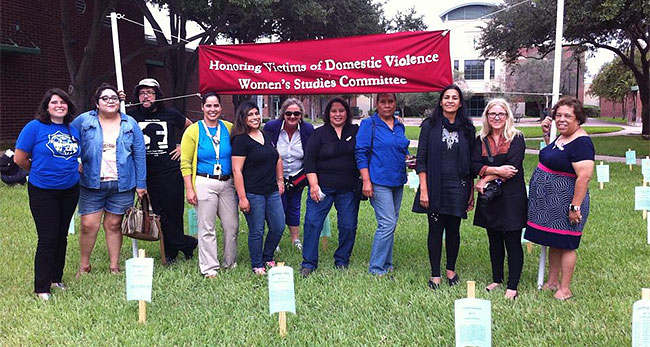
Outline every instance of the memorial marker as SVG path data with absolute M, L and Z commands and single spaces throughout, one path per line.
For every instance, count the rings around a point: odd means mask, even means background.
M 472 346 L 487 347 L 491 347 L 491 305 L 490 301 L 475 298 L 475 281 L 467 281 L 467 299 L 459 299 L 455 301 L 455 334 L 457 347 Z
M 641 160 L 643 182 L 650 182 L 650 157 L 646 156 L 646 158 Z
M 600 184 L 600 189 L 604 189 L 604 183 L 608 183 L 609 181 L 609 173 L 610 173 L 609 169 L 609 165 L 603 165 L 603 161 L 601 161 L 599 165 L 596 166 L 597 180 Z
M 286 336 L 286 311 L 291 312 L 295 314 L 295 303 L 294 282 L 293 269 L 290 267 L 284 266 L 284 263 L 278 263 L 278 266 L 271 268 L 268 272 L 269 296 L 269 311 L 271 315 L 276 312 L 279 312 L 279 332 L 282 337 Z
M 650 208 L 650 187 L 646 186 L 647 182 L 641 187 L 635 187 L 635 210 L 643 210 L 643 218 L 646 219 L 647 217 L 647 212 Z
M 154 263 L 153 258 L 145 258 L 145 250 L 139 248 L 138 253 L 138 258 L 133 258 L 126 260 L 126 281 L 127 301 L 138 300 L 139 306 L 139 317 L 138 322 L 142 324 L 146 322 L 146 301 L 151 302 L 152 283 Z
M 631 150 L 633 149 L 628 149 L 628 150 L 625 154 L 626 160 L 626 164 L 630 166 L 629 167 L 630 171 L 632 171 L 632 165 L 636 165 L 636 151 Z
M 633 304 L 632 323 L 632 347 L 641 347 L 650 346 L 650 288 L 642 288 L 642 298 Z

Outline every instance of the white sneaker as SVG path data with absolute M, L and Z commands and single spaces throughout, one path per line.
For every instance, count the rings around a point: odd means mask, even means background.
M 303 247 L 301 241 L 298 239 L 297 239 L 293 241 L 293 246 L 299 250 L 302 251 Z

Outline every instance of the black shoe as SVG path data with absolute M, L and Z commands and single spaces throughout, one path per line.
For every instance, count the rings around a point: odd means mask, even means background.
M 300 270 L 300 273 L 303 278 L 305 278 L 309 276 L 314 270 L 310 268 L 304 267 L 303 266 Z
M 166 264 L 164 265 L 169 266 L 176 264 L 177 261 L 175 257 L 174 258 L 168 257 L 164 258 L 166 259 Z
M 348 269 L 348 265 L 346 264 L 335 264 L 334 268 L 338 270 L 346 270 Z
M 435 290 L 439 289 L 439 283 L 432 282 L 434 281 L 430 279 L 429 279 L 428 283 L 428 287 L 433 290 Z
M 181 250 L 181 251 L 184 255 L 186 260 L 189 260 L 193 258 L 194 249 L 196 249 L 198 245 L 198 241 L 197 239 L 192 237 L 193 241 L 191 246 Z
M 449 286 L 454 286 L 459 284 L 460 282 L 460 280 L 458 274 L 455 274 L 453 278 L 447 278 L 448 280 Z

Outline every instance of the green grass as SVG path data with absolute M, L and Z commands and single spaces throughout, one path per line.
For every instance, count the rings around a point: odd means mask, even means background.
M 581 127 L 590 134 L 606 133 L 619 131 L 623 129 L 622 127 L 614 126 L 585 126 Z M 540 138 L 543 136 L 543 132 L 539 126 L 532 126 L 530 127 L 518 127 L 517 129 L 521 131 L 525 138 Z M 419 137 L 420 128 L 417 126 L 406 126 L 406 137 L 411 140 L 417 140 Z M 476 130 L 478 134 L 482 127 L 478 126 Z
M 590 137 L 593 143 L 597 154 L 600 155 L 605 155 L 623 157 L 628 149 L 636 150 L 637 158 L 641 158 L 650 155 L 650 141 L 641 139 L 641 136 L 605 136 L 603 137 Z M 539 149 L 539 140 L 527 140 L 526 143 L 527 148 Z
M 597 117 L 599 118 L 590 118 L 590 120 L 592 119 L 605 122 L 617 124 L 627 124 L 627 119 L 619 118 L 601 117 Z
M 260 345 L 268 346 L 321 345 L 418 345 L 449 346 L 454 344 L 454 300 L 467 296 L 464 280 L 477 280 L 477 297 L 492 300 L 492 337 L 494 346 L 542 346 L 570 344 L 577 346 L 629 346 L 631 342 L 631 306 L 639 298 L 641 287 L 650 287 L 650 245 L 646 245 L 645 224 L 639 211 L 633 211 L 634 185 L 641 181 L 638 170 L 630 172 L 624 164 L 611 164 L 611 182 L 601 191 L 594 180 L 591 184 L 592 209 L 582 241 L 572 287 L 575 297 L 567 302 L 554 301 L 551 293 L 537 291 L 535 283 L 539 248 L 535 247 L 532 254 L 526 253 L 518 300 L 514 302 L 503 299 L 503 290 L 488 293 L 481 289 L 492 280 L 485 230 L 471 225 L 472 216 L 461 225 L 462 244 L 456 267 L 464 284 L 450 289 L 446 284 L 434 293 L 426 287 L 429 270 L 426 242 L 427 224 L 425 215 L 410 213 L 414 195 L 413 190 L 405 190 L 394 249 L 396 269 L 393 278 L 377 279 L 366 273 L 375 225 L 374 215 L 368 202 L 362 202 L 357 237 L 349 271 L 338 271 L 331 268 L 337 233 L 334 221 L 329 250 L 320 253 L 320 267 L 310 278 L 302 279 L 297 274 L 302 256 L 291 248 L 286 232 L 277 258 L 295 269 L 296 315 L 288 314 L 288 336 L 282 340 L 277 333 L 277 315 L 269 316 L 267 281 L 251 274 L 245 232 L 239 235 L 239 268 L 219 273 L 215 280 L 205 280 L 198 274 L 197 258 L 165 268 L 159 265 L 158 243 L 144 242 L 139 243 L 155 261 L 153 302 L 147 305 L 147 324 L 137 325 L 137 302 L 125 302 L 125 275 L 109 276 L 106 250 L 102 231 L 92 256 L 93 272 L 77 281 L 74 276 L 79 260 L 78 235 L 69 236 L 67 263 L 64 278 L 69 290 L 55 293 L 52 302 L 38 302 L 32 297 L 33 265 L 36 237 L 25 186 L 0 187 L 0 249 L 4 263 L 0 276 L 0 304 L 1 310 L 0 344 L 8 346 L 25 345 Z M 525 162 L 525 178 L 529 178 L 537 159 L 528 155 Z M 130 255 L 130 239 L 125 239 L 121 263 Z M 247 230 L 242 218 L 240 229 Z

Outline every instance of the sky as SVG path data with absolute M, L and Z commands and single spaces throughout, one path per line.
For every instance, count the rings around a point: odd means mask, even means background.
M 473 2 L 480 2 L 473 0 L 448 0 L 442 1 L 420 0 L 384 0 L 384 10 L 387 18 L 393 17 L 398 11 L 404 12 L 413 7 L 415 8 L 417 13 L 424 16 L 424 21 L 429 30 L 450 29 L 443 24 L 439 17 L 441 13 L 452 8 L 464 3 Z M 612 60 L 615 55 L 611 52 L 600 48 L 593 56 L 587 56 L 586 64 L 588 71 L 585 77 L 585 82 L 591 82 L 592 78 L 599 70 L 602 65 Z M 169 37 L 169 29 L 168 22 L 165 11 L 159 11 L 157 7 L 149 6 L 154 15 L 165 32 Z M 189 36 L 200 31 L 198 25 L 192 25 L 187 27 Z M 145 27 L 145 31 L 148 35 L 153 33 L 150 26 L 146 22 Z M 501 1 L 495 0 L 483 0 L 483 2 L 498 4 Z M 191 48 L 196 45 L 190 45 Z

